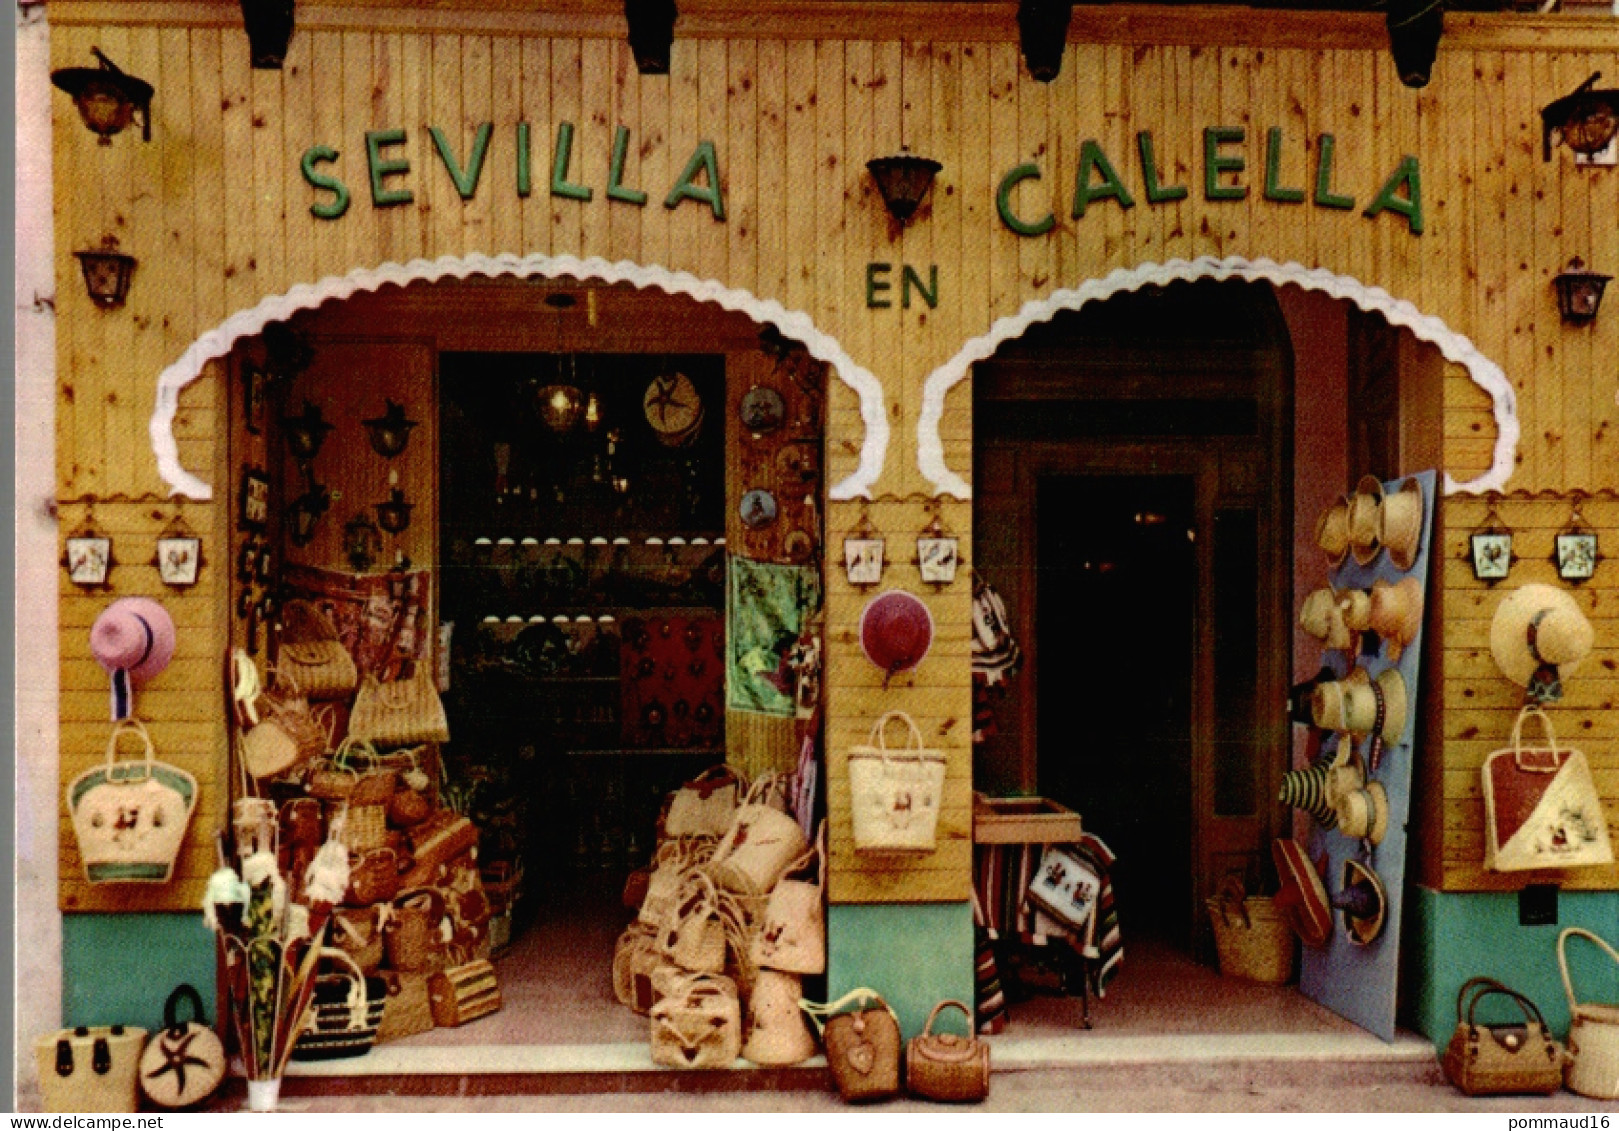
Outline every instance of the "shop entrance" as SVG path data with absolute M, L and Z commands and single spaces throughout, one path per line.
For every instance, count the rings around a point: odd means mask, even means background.
M 995 705 L 998 732 L 979 747 L 974 780 L 980 790 L 1045 794 L 1073 808 L 1118 857 L 1113 880 L 1125 938 L 1150 936 L 1208 959 L 1213 952 L 1203 901 L 1229 872 L 1262 884 L 1269 839 L 1285 818 L 1272 799 L 1289 754 L 1284 711 L 1289 674 L 1291 475 L 1291 346 L 1272 291 L 1199 282 L 1122 296 L 1038 326 L 975 369 L 975 569 L 1000 593 L 1026 658 L 1024 670 Z

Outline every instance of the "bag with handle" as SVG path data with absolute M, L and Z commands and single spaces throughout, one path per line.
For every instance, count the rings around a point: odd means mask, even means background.
M 722 973 L 725 967 L 726 953 L 726 935 L 720 914 L 718 893 L 712 880 L 701 869 L 687 872 L 672 916 L 659 932 L 659 947 L 669 959 L 683 968 L 693 972 Z
M 376 905 L 351 907 L 337 907 L 332 911 L 331 928 L 332 945 L 348 954 L 365 974 L 374 973 L 384 960 L 385 950 L 380 907 Z
M 1558 746 L 1548 715 L 1532 704 L 1521 711 L 1512 729 L 1511 746 L 1488 755 L 1482 770 L 1482 789 L 1485 805 L 1486 868 L 1501 872 L 1610 864 L 1614 859 L 1605 815 L 1585 756 L 1576 749 Z M 1545 746 L 1532 746 L 1523 739 L 1524 723 L 1531 718 L 1539 721 L 1545 733 Z
M 232 652 L 233 680 L 242 765 L 255 781 L 279 777 L 324 754 L 332 740 L 329 731 L 332 720 L 329 706 L 317 715 L 295 677 L 272 666 L 268 688 L 261 687 L 257 667 L 244 650 L 237 649 Z
M 802 978 L 798 974 L 766 969 L 759 971 L 747 1003 L 747 1037 L 740 1053 L 744 1059 L 762 1066 L 778 1067 L 798 1064 L 816 1054 L 817 1044 L 805 1015 L 798 1005 L 802 989 Z
M 799 1004 L 820 1029 L 825 1045 L 827 1062 L 841 1097 L 847 1102 L 866 1102 L 892 1098 L 900 1093 L 901 1035 L 897 1018 L 892 1009 L 875 990 L 861 986 L 835 1001 L 823 1005 L 801 1000 Z
M 435 1024 L 440 1027 L 456 1027 L 499 1010 L 503 1004 L 494 967 L 488 960 L 479 959 L 434 972 L 428 979 L 429 1002 Z
M 961 1001 L 946 1000 L 938 1003 L 931 1012 L 922 1033 L 908 1041 L 906 1052 L 906 1088 L 913 1095 L 942 1102 L 980 1102 L 988 1096 L 990 1077 L 990 1050 L 987 1043 L 971 1035 L 973 1024 L 973 1012 Z M 969 1035 L 935 1034 L 933 1028 L 941 1013 L 950 1007 L 960 1011 L 964 1017 Z
M 873 724 L 868 743 L 852 747 L 847 755 L 854 843 L 857 852 L 932 852 L 936 845 L 936 832 L 945 776 L 945 758 L 939 750 L 927 748 L 916 722 L 903 711 L 888 711 Z M 896 719 L 905 725 L 909 735 L 906 747 L 898 749 L 887 746 L 887 726 Z
M 716 847 L 708 866 L 717 884 L 730 891 L 749 896 L 762 896 L 770 893 L 784 872 L 807 848 L 807 841 L 797 821 L 784 811 L 787 780 L 783 774 L 763 775 L 755 781 L 737 810 L 725 835 Z M 780 794 L 781 805 L 771 803 L 776 794 Z
M 825 860 L 825 821 L 818 830 L 814 847 L 793 863 L 771 891 L 763 916 L 751 939 L 751 960 L 758 967 L 800 974 L 819 974 L 825 971 L 826 934 L 824 902 Z M 812 868 L 817 876 L 813 881 L 790 878 Z
M 1553 1094 L 1562 1088 L 1566 1053 L 1551 1034 L 1538 1008 L 1528 998 L 1491 977 L 1471 977 L 1460 989 L 1457 1000 L 1457 1023 L 1441 1061 L 1446 1076 L 1459 1089 L 1468 1095 Z M 1478 1020 L 1479 1007 L 1494 997 L 1514 1004 L 1517 1015 L 1509 1022 L 1486 1023 Z
M 282 611 L 280 641 L 275 663 L 283 672 L 295 678 L 310 699 L 344 699 L 355 690 L 359 676 L 354 661 L 342 644 L 337 630 L 326 614 L 308 600 L 287 601 Z
M 664 822 L 664 836 L 671 837 L 698 835 L 723 836 L 729 827 L 740 797 L 747 788 L 747 782 L 730 766 L 722 764 L 710 768 L 686 783 L 674 795 Z
M 183 1108 L 199 1103 L 212 1094 L 223 1080 L 227 1064 L 224 1047 L 218 1035 L 206 1024 L 200 993 L 190 984 L 181 984 L 172 991 L 165 1003 L 163 1028 L 151 1037 L 140 1057 L 139 1080 L 142 1091 L 152 1103 L 164 1108 Z M 189 1007 L 190 1021 L 180 1021 L 181 1004 Z
M 432 972 L 442 968 L 449 961 L 448 950 L 453 931 L 443 893 L 437 889 L 428 888 L 401 893 L 394 901 L 383 928 L 384 943 L 389 966 L 398 971 L 416 973 Z
M 67 786 L 66 799 L 86 880 L 91 883 L 132 882 L 165 883 L 169 880 L 198 797 L 197 779 L 184 769 L 157 760 L 150 736 L 140 720 L 130 717 L 115 723 L 109 736 L 105 763 L 77 775 Z M 119 759 L 120 739 L 131 734 L 141 743 L 142 755 L 136 760 Z
M 132 1113 L 138 1110 L 138 1077 L 141 1053 L 148 1034 L 143 1028 L 116 1025 L 62 1029 L 35 1042 L 36 1065 L 46 1112 L 56 1113 Z
M 638 906 L 637 921 L 657 928 L 667 922 L 673 913 L 685 875 L 690 870 L 708 862 L 712 857 L 717 841 L 712 837 L 682 837 L 664 841 L 654 854 L 651 872 L 647 879 L 645 893 Z
M 450 740 L 447 718 L 427 664 L 416 662 L 410 675 L 387 683 L 380 682 L 374 674 L 367 674 L 360 684 L 349 720 L 349 734 L 382 746 L 406 746 L 427 743 L 444 743 Z
M 379 1044 L 431 1030 L 435 1027 L 429 996 L 429 975 L 386 970 L 380 973 L 388 987 L 383 1012 L 376 1039 Z
M 304 1061 L 345 1058 L 363 1055 L 374 1045 L 386 1003 L 386 983 L 381 977 L 365 975 L 347 954 L 334 948 L 323 948 L 318 961 L 330 972 L 317 972 L 310 1013 L 305 1027 L 294 1043 L 290 1059 Z
M 1603 950 L 1615 963 L 1619 963 L 1619 951 L 1597 935 L 1583 928 L 1569 927 L 1560 932 L 1558 943 L 1558 960 L 1571 1018 L 1568 1040 L 1569 1061 L 1565 1080 L 1570 1089 L 1583 1095 L 1609 1100 L 1619 1098 L 1619 1003 L 1578 1002 L 1571 982 L 1565 945 L 1570 937 L 1583 937 Z
M 667 993 L 650 1011 L 650 1043 L 653 1062 L 666 1067 L 706 1069 L 730 1067 L 740 1055 L 742 1034 L 740 1002 L 735 984 L 725 976 L 707 973 L 689 973 L 673 981 Z

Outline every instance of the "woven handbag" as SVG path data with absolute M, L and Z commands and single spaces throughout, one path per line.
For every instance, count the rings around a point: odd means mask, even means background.
M 1496 872 L 1609 864 L 1614 860 L 1608 827 L 1589 765 L 1580 750 L 1558 746 L 1548 715 L 1533 704 L 1521 710 L 1512 730 L 1511 746 L 1488 755 L 1482 770 L 1482 789 L 1485 805 L 1485 866 Z M 1538 719 L 1547 737 L 1545 746 L 1526 746 L 1522 733 L 1525 720 Z
M 823 821 L 813 849 L 793 863 L 771 891 L 760 921 L 751 938 L 751 959 L 757 967 L 801 974 L 819 974 L 825 970 L 826 933 L 824 903 L 825 859 L 824 855 L 825 825 Z M 814 868 L 817 878 L 813 881 L 792 879 L 793 874 Z
M 132 1113 L 138 1110 L 138 1079 L 140 1056 L 147 1037 L 146 1029 L 121 1026 L 63 1029 L 35 1040 L 36 1063 L 45 1111 L 55 1113 Z
M 384 683 L 369 673 L 361 682 L 350 717 L 348 733 L 381 746 L 399 746 L 448 742 L 450 738 L 446 714 L 432 679 L 432 672 L 426 664 L 416 663 L 410 677 Z
M 705 864 L 711 859 L 717 840 L 712 837 L 684 837 L 662 841 L 653 857 L 652 870 L 646 881 L 646 891 L 638 906 L 637 921 L 655 928 L 664 924 L 673 912 L 685 873 L 692 868 Z
M 732 768 L 724 764 L 712 767 L 688 782 L 675 792 L 664 823 L 664 834 L 668 837 L 703 835 L 723 836 L 729 827 L 739 799 L 747 789 L 747 782 Z
M 1562 1089 L 1566 1053 L 1552 1037 L 1538 1008 L 1527 997 L 1488 977 L 1474 977 L 1462 985 L 1457 1000 L 1457 1023 L 1441 1061 L 1446 1077 L 1467 1095 L 1552 1094 Z M 1521 1017 L 1509 1023 L 1479 1023 L 1477 1016 L 1480 1005 L 1494 996 L 1514 1002 Z
M 612 967 L 612 981 L 615 998 L 623 1005 L 636 1008 L 637 1001 L 635 977 L 638 957 L 648 953 L 658 953 L 656 928 L 639 922 L 632 922 L 620 935 L 615 945 Z
M 762 1066 L 787 1066 L 797 1064 L 814 1055 L 817 1049 L 815 1037 L 803 1012 L 798 1006 L 802 988 L 801 975 L 766 969 L 760 971 L 748 999 L 748 1035 L 740 1053 L 744 1059 Z
M 86 880 L 91 883 L 126 882 L 166 883 L 170 878 L 199 794 L 195 777 L 181 768 L 155 760 L 152 741 L 142 722 L 130 716 L 114 725 L 108 739 L 105 764 L 80 773 L 67 786 L 66 799 Z M 140 760 L 119 760 L 119 741 L 126 733 L 135 735 L 143 746 Z
M 402 972 L 429 973 L 443 968 L 448 963 L 448 946 L 453 928 L 447 921 L 448 914 L 443 894 L 436 889 L 429 888 L 402 893 L 394 901 L 383 932 L 388 963 L 391 968 Z
M 456 1027 L 499 1010 L 503 1006 L 495 970 L 490 961 L 479 959 L 433 973 L 428 979 L 429 1001 L 435 1024 L 441 1027 Z
M 1274 897 L 1246 895 L 1240 877 L 1228 876 L 1216 895 L 1205 901 L 1214 931 L 1220 971 L 1224 976 L 1271 984 L 1283 984 L 1291 979 L 1298 947 L 1298 938 L 1287 919 L 1276 907 Z
M 791 864 L 804 853 L 809 844 L 798 822 L 771 801 L 773 793 L 781 793 L 785 805 L 786 775 L 763 775 L 755 781 L 737 810 L 725 835 L 716 847 L 708 866 L 717 884 L 730 891 L 751 896 L 768 895 Z
M 378 1044 L 432 1030 L 435 1026 L 429 998 L 428 975 L 393 971 L 384 971 L 381 975 L 388 986 L 382 1017 L 376 1038 Z
M 926 747 L 920 730 L 908 713 L 892 710 L 880 717 L 872 727 L 868 744 L 852 746 L 847 756 L 854 843 L 857 852 L 933 852 L 945 774 L 945 761 L 942 752 Z M 910 737 L 905 748 L 897 750 L 886 745 L 887 724 L 896 719 L 906 724 Z
M 143 1092 L 152 1103 L 164 1108 L 183 1108 L 199 1103 L 215 1091 L 224 1078 L 227 1062 L 224 1046 L 219 1037 L 205 1021 L 201 997 L 193 985 L 181 984 L 171 992 L 164 1005 L 164 1027 L 152 1035 L 140 1057 L 139 1083 Z M 181 1003 L 189 1005 L 190 1021 L 180 1021 Z
M 334 908 L 331 921 L 331 938 L 333 946 L 347 954 L 364 973 L 374 973 L 384 960 L 385 952 L 379 906 L 349 906 Z
M 293 676 L 310 699 L 342 699 L 354 692 L 358 681 L 357 668 L 351 656 L 343 646 L 333 622 L 318 608 L 306 600 L 289 600 L 282 611 L 280 641 L 276 662 L 282 673 Z
M 718 894 L 711 878 L 702 869 L 687 872 L 677 898 L 674 913 L 658 932 L 659 947 L 670 960 L 684 969 L 695 972 L 721 973 L 725 970 L 726 950 L 726 935 L 720 915 Z
M 946 1102 L 980 1102 L 988 1096 L 990 1077 L 990 1050 L 987 1043 L 971 1035 L 974 1017 L 971 1010 L 961 1001 L 947 1000 L 938 1003 L 931 1012 L 922 1033 L 909 1041 L 906 1050 L 906 1087 L 909 1094 L 930 1100 Z M 933 1027 L 942 1011 L 948 1008 L 959 1010 L 966 1018 L 969 1035 L 934 1034 Z
M 731 1067 L 740 1054 L 742 1041 L 740 1004 L 736 988 L 730 979 L 715 974 L 693 973 L 678 979 L 664 998 L 652 1007 L 650 1014 L 650 1043 L 653 1062 L 666 1067 L 704 1069 Z
M 401 886 L 401 870 L 408 862 L 394 846 L 388 844 L 351 854 L 349 883 L 345 901 L 357 906 L 389 903 L 398 893 Z
M 874 990 L 862 987 L 852 990 L 837 1001 L 823 1005 L 801 1000 L 800 1006 L 820 1028 L 825 1045 L 827 1061 L 840 1095 L 847 1102 L 866 1102 L 892 1098 L 900 1092 L 901 1035 L 897 1018 L 892 1009 Z
M 1619 964 L 1619 951 L 1595 934 L 1582 928 L 1570 927 L 1560 933 L 1557 944 L 1559 967 L 1567 998 L 1571 1020 L 1568 1036 L 1568 1049 L 1571 1059 L 1566 1072 L 1568 1088 L 1583 1095 L 1611 1100 L 1619 1097 L 1619 1003 L 1578 1002 L 1570 977 L 1566 954 L 1566 943 L 1571 936 L 1583 937 L 1597 946 Z
M 311 1008 L 305 1028 L 296 1039 L 291 1055 L 292 1060 L 307 1061 L 363 1056 L 374 1045 L 386 1002 L 386 983 L 381 977 L 365 975 L 348 955 L 340 950 L 325 947 L 320 954 L 320 961 L 331 972 L 317 973 Z

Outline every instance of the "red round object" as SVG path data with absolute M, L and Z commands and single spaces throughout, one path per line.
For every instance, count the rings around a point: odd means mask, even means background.
M 876 596 L 866 606 L 860 621 L 860 638 L 863 651 L 871 662 L 890 675 L 916 667 L 929 652 L 934 632 L 933 619 L 926 605 L 913 594 L 899 590 L 890 590 Z

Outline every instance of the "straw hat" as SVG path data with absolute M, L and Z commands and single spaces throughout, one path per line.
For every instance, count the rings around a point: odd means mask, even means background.
M 1515 683 L 1530 689 L 1532 694 L 1551 699 L 1560 698 L 1560 679 L 1573 671 L 1588 657 L 1594 645 L 1594 629 L 1570 593 L 1553 586 L 1532 582 L 1506 595 L 1498 606 L 1491 625 L 1490 642 L 1492 656 L 1504 674 Z
M 1386 789 L 1379 781 L 1371 780 L 1361 789 L 1349 791 L 1340 797 L 1337 804 L 1338 827 L 1347 837 L 1368 839 L 1373 845 L 1380 844 L 1386 835 L 1389 815 L 1389 804 Z
M 1343 912 L 1345 928 L 1351 942 L 1361 945 L 1369 945 L 1381 934 L 1386 920 L 1387 900 L 1385 889 L 1377 873 L 1357 860 L 1345 860 L 1342 890 L 1331 899 L 1332 906 Z
M 859 629 L 861 647 L 869 660 L 889 675 L 917 667 L 929 651 L 934 633 L 933 619 L 926 605 L 914 595 L 901 590 L 889 590 L 873 598 L 862 613 Z
M 1381 511 L 1384 495 L 1382 484 L 1374 476 L 1365 475 L 1357 485 L 1356 492 L 1349 502 L 1348 525 L 1348 536 L 1351 552 L 1356 562 L 1364 566 L 1372 565 L 1381 549 Z
M 1335 671 L 1329 666 L 1323 665 L 1316 675 L 1291 687 L 1289 693 L 1289 718 L 1294 722 L 1308 727 L 1314 723 L 1312 705 L 1315 688 L 1325 682 L 1331 682 L 1337 678 Z
M 1382 503 L 1380 537 L 1392 563 L 1403 572 L 1413 568 L 1420 549 L 1423 513 L 1423 501 L 1421 485 L 1415 478 L 1407 478 L 1401 482 L 1397 490 L 1385 496 Z
M 1346 625 L 1350 631 L 1358 633 L 1367 631 L 1370 627 L 1371 605 L 1371 595 L 1365 590 L 1351 588 L 1338 593 L 1339 605 Z
M 1349 549 L 1349 521 L 1350 501 L 1347 496 L 1341 496 L 1318 516 L 1315 535 L 1317 543 L 1324 552 L 1330 565 L 1336 567 L 1344 561 Z
M 1337 821 L 1337 812 L 1327 797 L 1328 768 L 1322 765 L 1313 765 L 1309 767 L 1289 771 L 1283 775 L 1278 797 L 1279 802 L 1303 810 L 1324 827 L 1333 828 Z
M 1346 678 L 1345 703 L 1345 730 L 1357 735 L 1367 735 L 1378 729 L 1377 720 L 1382 719 L 1380 734 L 1384 743 L 1391 746 L 1397 743 L 1404 732 L 1408 708 L 1408 697 L 1405 682 L 1397 668 L 1388 668 L 1373 679 L 1364 667 L 1358 667 Z
M 1312 591 L 1306 598 L 1301 608 L 1299 624 L 1305 632 L 1319 640 L 1329 649 L 1353 651 L 1354 640 L 1346 623 L 1336 594 L 1329 587 Z
M 151 598 L 127 597 L 115 601 L 99 614 L 90 632 L 90 648 L 95 659 L 112 676 L 113 716 L 115 721 L 130 716 L 132 689 L 156 676 L 170 663 L 176 646 L 176 630 L 172 618 L 164 606 Z
M 1321 874 L 1310 861 L 1303 847 L 1291 838 L 1281 838 L 1273 841 L 1273 856 L 1281 887 L 1274 902 L 1306 946 L 1319 947 L 1326 945 L 1331 936 L 1332 916 L 1327 893 Z
M 1409 576 L 1394 585 L 1380 579 L 1375 582 L 1368 601 L 1368 627 L 1387 642 L 1389 660 L 1398 661 L 1405 647 L 1415 639 L 1421 627 L 1424 607 L 1423 585 L 1415 578 Z

